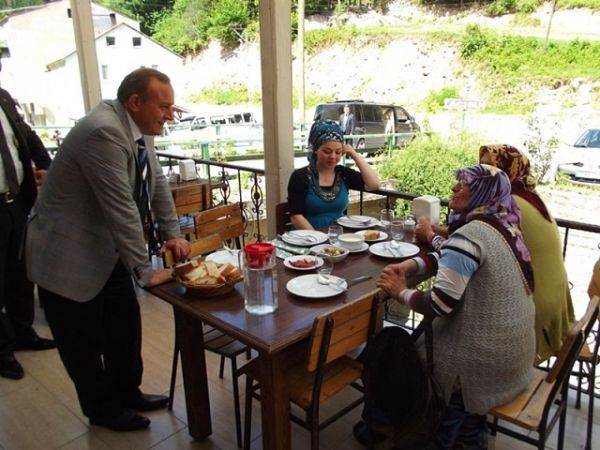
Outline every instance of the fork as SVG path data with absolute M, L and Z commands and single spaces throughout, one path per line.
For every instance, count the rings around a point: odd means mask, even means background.
M 372 220 L 371 218 L 364 219 L 360 217 L 356 216 L 346 216 L 347 220 L 354 222 L 357 222 L 366 225 L 370 224 Z
M 317 242 L 317 238 L 311 235 L 308 235 L 300 234 L 292 230 L 287 233 L 293 238 L 303 240 L 312 243 Z

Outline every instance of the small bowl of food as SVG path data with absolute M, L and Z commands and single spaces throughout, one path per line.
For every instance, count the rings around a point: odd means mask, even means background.
M 340 245 L 345 248 L 349 250 L 357 250 L 361 249 L 365 241 L 364 237 L 353 233 L 347 233 L 339 236 L 338 239 Z
M 326 244 L 323 244 L 311 247 L 311 251 L 319 255 L 323 255 L 331 258 L 334 263 L 340 262 L 348 256 L 349 250 L 343 247 Z

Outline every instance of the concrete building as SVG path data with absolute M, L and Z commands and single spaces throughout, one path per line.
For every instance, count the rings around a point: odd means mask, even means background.
M 0 21 L 0 39 L 8 49 L 10 56 L 2 59 L 3 68 L 0 78 L 0 85 L 9 90 L 22 106 L 29 121 L 37 125 L 51 124 L 70 125 L 84 114 L 83 100 L 69 0 L 56 0 L 37 7 L 26 8 L 12 14 Z M 139 22 L 93 2 L 91 3 L 101 88 L 103 98 L 114 98 L 119 83 L 125 74 L 141 66 L 154 67 L 167 73 L 172 69 L 178 70 L 182 63 L 182 58 L 139 31 Z

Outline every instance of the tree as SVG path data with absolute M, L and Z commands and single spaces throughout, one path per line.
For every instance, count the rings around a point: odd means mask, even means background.
M 141 30 L 147 34 L 151 34 L 157 20 L 164 14 L 172 10 L 175 0 L 162 0 L 158 1 L 154 0 L 101 0 L 101 3 L 108 7 L 132 16 L 139 20 L 141 24 Z

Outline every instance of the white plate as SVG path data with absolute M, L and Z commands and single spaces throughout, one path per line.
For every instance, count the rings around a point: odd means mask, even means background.
M 284 265 L 289 268 L 295 270 L 303 271 L 312 270 L 319 267 L 323 264 L 323 259 L 319 257 L 313 256 L 297 255 L 293 255 L 295 256 L 290 256 L 284 259 Z M 290 263 L 299 260 L 303 259 L 310 259 L 315 263 L 309 267 L 297 267 Z
M 295 295 L 308 298 L 326 298 L 341 294 L 347 289 L 347 284 L 345 280 L 339 285 L 341 287 L 333 287 L 329 285 L 320 284 L 318 281 L 318 274 L 310 274 L 308 275 L 298 276 L 288 281 L 286 287 L 289 292 Z M 337 281 L 340 278 L 333 275 L 328 275 L 333 281 Z
M 351 250 L 347 250 L 351 253 L 358 253 L 363 252 L 369 248 L 369 244 L 365 242 L 363 242 L 360 248 Z
M 240 265 L 238 258 L 239 250 L 233 250 L 230 252 L 226 250 L 220 250 L 207 255 L 206 261 L 212 261 L 221 264 L 229 263 L 237 267 Z
M 405 258 L 413 256 L 418 254 L 420 250 L 418 246 L 408 243 L 398 243 L 398 247 L 392 250 L 389 246 L 391 242 L 388 241 L 376 243 L 370 246 L 369 251 L 373 254 L 381 257 L 394 259 Z M 402 256 L 398 256 L 399 253 Z
M 328 235 L 322 232 L 314 230 L 295 230 L 286 232 L 282 236 L 282 240 L 289 244 L 300 246 L 312 246 L 320 244 L 326 242 L 328 239 Z M 313 239 L 309 239 L 312 237 Z
M 347 228 L 356 229 L 365 229 L 380 225 L 380 221 L 374 218 L 368 216 L 354 215 L 349 216 L 343 216 L 337 219 L 337 223 Z M 363 221 L 369 220 L 369 222 L 363 223 Z
M 358 231 L 354 233 L 361 236 L 368 242 L 376 242 L 381 241 L 387 239 L 388 235 L 386 232 L 377 230 L 373 230 L 379 232 L 379 237 L 376 239 L 367 240 L 365 237 L 365 232 L 370 230 L 360 230 L 362 231 Z

